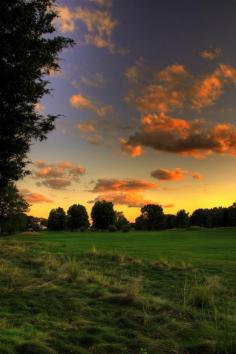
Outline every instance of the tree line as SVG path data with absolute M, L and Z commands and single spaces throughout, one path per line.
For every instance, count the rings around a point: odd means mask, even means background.
M 86 209 L 83 205 L 75 204 L 69 207 L 67 213 L 60 207 L 56 209 L 52 209 L 49 215 L 47 224 L 48 230 L 55 231 L 69 230 L 72 231 L 77 230 L 84 231 L 90 228 L 95 231 L 96 230 L 102 230 L 117 231 L 115 230 L 129 231 L 130 227 L 131 227 L 129 222 L 126 218 L 122 212 L 118 212 L 114 210 L 113 203 L 106 201 L 97 201 L 92 208 L 91 215 L 92 223 L 90 226 L 89 217 Z
M 165 214 L 162 207 L 160 205 L 148 204 L 141 208 L 141 214 L 136 219 L 134 223 L 130 223 L 126 218 L 123 213 L 115 211 L 112 202 L 104 201 L 99 201 L 94 204 L 91 213 L 91 226 L 89 221 L 89 217 L 86 209 L 83 205 L 75 204 L 70 207 L 66 213 L 63 208 L 52 209 L 49 215 L 47 226 L 49 230 L 57 231 L 64 230 L 79 230 L 83 231 L 89 228 L 94 231 L 101 230 L 118 231 L 116 230 L 128 231 L 132 229 L 139 230 L 145 230 L 149 231 L 179 228 L 187 228 L 191 226 L 205 227 L 209 228 L 214 227 L 219 227 L 236 226 L 236 203 L 229 207 L 217 207 L 209 209 L 197 209 L 190 215 L 183 209 L 178 211 L 176 215 L 170 214 Z
M 68 230 L 72 231 L 77 230 L 83 231 L 89 229 L 91 230 L 128 231 L 132 229 L 137 230 L 160 230 L 178 228 L 187 228 L 191 226 L 206 227 L 208 228 L 236 226 L 236 203 L 228 207 L 217 207 L 209 209 L 200 208 L 195 210 L 191 215 L 183 209 L 178 211 L 176 215 L 172 214 L 165 214 L 161 205 L 148 204 L 141 208 L 140 213 L 133 224 L 129 222 L 122 212 L 115 211 L 112 202 L 106 201 L 97 201 L 93 206 L 91 212 L 91 224 L 85 206 L 78 204 L 71 205 L 66 212 L 60 207 L 51 210 L 48 219 L 38 218 L 25 214 L 29 209 L 29 205 L 23 198 L 13 183 L 9 183 L 6 187 L 0 189 L 0 234 L 8 234 L 16 232 L 29 230 L 32 231 L 38 231 L 46 229 L 54 231 Z

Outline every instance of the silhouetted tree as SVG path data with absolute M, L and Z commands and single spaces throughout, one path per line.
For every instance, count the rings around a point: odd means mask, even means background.
M 75 205 L 70 206 L 67 212 L 67 226 L 70 230 L 74 230 L 82 228 L 86 228 L 85 229 L 89 227 L 89 220 L 88 215 L 86 209 L 83 205 L 79 205 L 73 204 Z
M 63 208 L 60 207 L 56 209 L 52 209 L 50 212 L 48 220 L 48 230 L 53 231 L 60 231 L 65 230 L 66 224 L 66 216 L 65 212 Z
M 141 210 L 143 219 L 144 219 L 144 223 L 147 225 L 147 229 L 150 230 L 156 230 L 164 228 L 164 215 L 163 210 L 161 206 L 152 204 L 147 204 L 149 205 L 145 205 Z
M 97 201 L 94 205 L 91 212 L 91 215 L 93 223 L 93 227 L 96 229 L 106 230 L 111 225 L 115 225 L 116 217 L 115 211 L 114 211 L 112 202 L 104 201 Z
M 236 203 L 233 204 L 233 205 L 228 208 L 228 218 L 229 226 L 236 226 Z
M 204 227 L 211 227 L 211 216 L 208 209 L 198 209 L 194 211 L 190 218 L 190 221 L 192 225 L 194 225 Z
M 146 220 L 143 216 L 144 215 L 141 215 L 135 219 L 135 230 L 141 231 L 143 230 L 147 230 L 148 228 L 148 226 Z
M 190 222 L 188 213 L 183 209 L 178 211 L 175 219 L 175 224 L 177 228 L 185 228 L 189 226 Z
M 130 227 L 129 222 L 126 217 L 125 217 L 123 212 L 115 212 L 116 216 L 116 220 L 115 224 L 117 229 L 120 230 L 124 230 L 128 231 L 129 225 Z
M 0 21 L 0 40 L 1 44 L 0 59 L 0 70 L 1 74 L 0 89 L 0 182 L 0 187 L 6 186 L 8 182 L 17 180 L 26 173 L 27 156 L 31 143 L 32 139 L 44 140 L 47 134 L 54 128 L 54 122 L 57 116 L 53 115 L 44 115 L 35 108 L 44 95 L 50 92 L 46 76 L 51 70 L 59 70 L 58 57 L 59 52 L 63 49 L 74 44 L 73 40 L 60 36 L 52 36 L 55 30 L 53 22 L 56 16 L 54 4 L 55 0 L 5 0 L 1 2 Z
M 175 227 L 176 225 L 175 221 L 176 219 L 176 215 L 169 214 L 165 214 L 167 215 L 164 215 L 164 224 L 166 229 L 171 229 Z
M 0 188 L 0 233 L 11 233 L 16 231 L 20 231 L 24 226 L 24 222 L 26 226 L 26 221 L 24 213 L 29 209 L 29 205 L 23 198 L 13 183 L 9 182 L 6 186 Z

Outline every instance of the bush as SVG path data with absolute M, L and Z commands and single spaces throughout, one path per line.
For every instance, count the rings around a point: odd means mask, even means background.
M 116 232 L 117 230 L 116 226 L 114 225 L 109 225 L 108 227 L 108 231 L 111 232 Z
M 127 225 L 123 225 L 121 230 L 124 232 L 128 232 L 131 231 L 131 228 L 129 224 L 125 224 Z
M 82 227 L 81 226 L 79 230 L 81 231 L 79 232 L 83 232 L 87 231 L 87 228 L 83 226 Z

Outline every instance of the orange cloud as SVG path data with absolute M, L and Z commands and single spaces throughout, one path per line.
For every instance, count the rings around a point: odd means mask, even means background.
M 145 200 L 145 198 L 141 195 L 133 193 L 131 194 L 126 193 L 122 192 L 124 193 L 108 193 L 100 195 L 93 200 L 89 201 L 89 203 L 94 203 L 97 201 L 101 201 L 103 200 L 110 201 L 116 205 L 125 205 L 129 207 L 133 207 L 140 208 L 147 204 L 154 204 L 154 202 L 149 200 Z
M 158 114 L 162 113 L 166 114 L 174 111 L 178 111 L 186 108 L 199 111 L 208 106 L 215 104 L 218 99 L 223 95 L 225 87 L 231 83 L 236 84 L 236 71 L 232 66 L 225 64 L 220 64 L 212 73 L 199 77 L 188 72 L 184 66 L 180 64 L 175 64 L 167 67 L 160 71 L 153 71 L 152 75 L 148 74 L 146 80 L 140 80 L 143 76 L 142 71 L 146 70 L 140 65 L 135 64 L 134 66 L 129 68 L 126 74 L 129 78 L 135 85 L 125 99 L 129 103 L 135 106 L 135 108 L 143 114 Z M 139 79 L 139 87 L 136 86 Z
M 56 9 L 59 17 L 56 19 L 56 23 L 60 32 L 64 33 L 69 32 L 74 32 L 76 28 L 74 20 L 74 15 L 72 11 L 66 6 L 57 6 Z
M 118 26 L 118 22 L 112 18 L 110 11 L 107 9 L 112 6 L 112 1 L 106 0 L 89 0 L 93 3 L 104 7 L 104 9 L 98 10 L 91 9 L 84 7 L 79 6 L 74 9 L 73 10 L 66 6 L 59 6 L 56 8 L 59 16 L 56 21 L 56 24 L 60 32 L 74 32 L 76 29 L 76 21 L 80 21 L 86 26 L 87 32 L 85 35 L 85 40 L 87 44 L 91 44 L 96 46 L 99 48 L 106 48 L 110 53 L 114 53 L 117 49 L 112 39 L 114 29 Z
M 78 93 L 79 94 L 72 95 L 70 98 L 70 103 L 72 106 L 73 107 L 77 109 L 89 109 L 93 111 L 100 117 L 104 117 L 109 114 L 112 110 L 112 106 L 111 105 L 103 106 L 99 106 L 94 103 L 88 98 Z
M 53 164 L 46 164 L 43 160 L 39 160 L 34 163 L 36 169 L 32 177 L 41 181 L 37 183 L 38 187 L 43 185 L 49 188 L 56 189 L 64 189 L 72 184 L 72 181 L 77 181 L 80 176 L 85 174 L 86 171 L 85 168 L 72 163 L 66 161 Z
M 128 148 L 125 152 L 132 151 L 132 146 L 143 146 L 150 147 L 157 151 L 162 151 L 175 153 L 196 158 L 203 158 L 214 153 L 221 154 L 228 154 L 236 157 L 236 126 L 231 124 L 219 124 L 213 125 L 203 120 L 199 120 L 187 121 L 183 119 L 172 118 L 162 114 L 163 115 L 146 115 L 141 121 L 141 125 L 139 131 L 128 139 L 127 143 Z
M 79 123 L 77 124 L 77 128 L 81 131 L 87 133 L 95 132 L 96 130 L 96 129 L 93 123 L 88 121 L 87 122 Z
M 93 192 L 97 193 L 97 192 L 101 193 L 113 191 L 122 191 L 126 192 L 135 191 L 142 191 L 147 190 L 154 189 L 158 186 L 157 185 L 148 181 L 139 179 L 122 179 L 110 178 L 112 179 L 106 178 L 102 178 L 98 179 L 92 191 Z
M 108 193 L 100 195 L 93 200 L 87 202 L 90 203 L 95 203 L 96 201 L 100 201 L 104 200 L 109 201 L 116 205 L 124 205 L 129 207 L 130 208 L 141 208 L 145 205 L 150 204 L 157 204 L 161 205 L 160 203 L 157 203 L 151 200 L 146 200 L 142 195 L 135 193 L 130 194 L 130 193 L 123 192 L 120 192 L 116 193 Z M 169 205 L 162 205 L 162 207 L 165 208 L 171 208 L 175 205 L 171 204 L 167 204 Z
M 47 187 L 47 188 L 59 190 L 63 190 L 70 186 L 71 186 L 71 181 L 66 179 L 56 178 L 54 179 L 48 179 L 44 180 L 41 182 L 37 183 L 38 186 L 42 186 L 42 185 Z
M 25 200 L 29 203 L 31 204 L 42 203 L 51 203 L 54 201 L 44 195 L 39 193 L 29 191 L 28 189 L 21 189 L 20 192 Z
M 216 48 L 214 49 L 201 51 L 199 54 L 202 58 L 207 60 L 212 61 L 216 59 L 222 55 L 222 50 L 220 48 Z
M 151 172 L 151 176 L 159 180 L 166 181 L 177 181 L 182 180 L 186 178 L 187 171 L 181 169 L 181 168 L 177 168 L 173 170 L 165 169 L 158 169 L 154 171 Z
M 192 99 L 193 105 L 198 110 L 203 108 L 204 107 L 213 105 L 219 98 L 223 93 L 223 84 L 219 77 L 218 78 L 216 74 L 212 74 L 205 78 L 200 82 L 196 85 L 195 92 Z
M 142 149 L 141 145 L 135 145 L 129 144 L 127 140 L 122 138 L 120 138 L 119 141 L 120 142 L 122 151 L 127 154 L 133 157 L 137 157 L 142 155 Z
M 205 177 L 203 175 L 197 172 L 192 172 L 192 177 L 197 180 L 201 180 Z

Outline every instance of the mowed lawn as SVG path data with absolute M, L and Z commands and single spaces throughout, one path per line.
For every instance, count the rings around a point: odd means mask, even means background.
M 0 354 L 193 354 L 236 354 L 236 228 L 222 229 L 172 230 L 173 231 L 116 233 L 104 232 L 54 232 L 26 233 L 0 239 Z
M 232 277 L 236 276 L 236 228 L 224 228 L 206 229 L 205 228 L 193 230 L 172 230 L 152 232 L 143 231 L 126 233 L 124 232 L 116 232 L 114 233 L 106 232 L 43 232 L 33 236 L 27 235 L 16 238 L 26 241 L 44 242 L 48 244 L 53 252 L 57 252 L 77 256 L 94 248 L 104 252 L 117 252 L 139 258 L 153 261 L 162 257 L 172 261 L 180 261 L 189 262 L 203 269 L 214 270 L 227 273 Z

